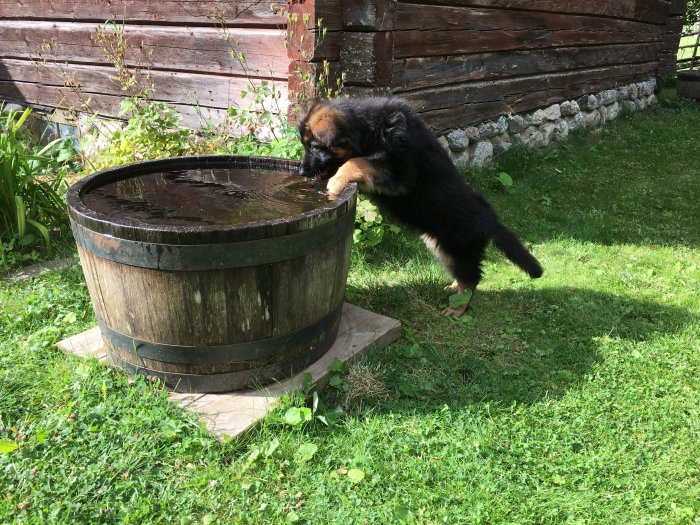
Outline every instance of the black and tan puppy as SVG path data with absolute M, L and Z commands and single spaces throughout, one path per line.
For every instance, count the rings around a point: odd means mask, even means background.
M 484 197 L 466 185 L 446 152 L 428 128 L 404 100 L 394 98 L 343 99 L 315 103 L 300 120 L 299 129 L 305 150 L 300 173 L 305 176 L 327 181 L 327 189 L 330 197 L 339 195 L 348 183 L 357 182 L 360 190 L 372 195 L 377 204 L 399 220 L 420 233 L 427 246 L 456 279 L 446 290 L 461 294 L 467 289 L 475 290 L 482 276 L 481 265 L 488 242 L 492 241 L 510 260 L 534 278 L 541 277 L 542 269 L 538 262 L 523 246 L 517 237 L 502 224 Z M 466 310 L 466 306 L 444 310 L 446 315 L 459 316 Z

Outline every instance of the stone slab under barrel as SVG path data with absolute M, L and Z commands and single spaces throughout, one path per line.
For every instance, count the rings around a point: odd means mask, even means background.
M 69 190 L 68 200 L 71 225 L 100 330 L 113 363 L 129 372 L 159 377 L 173 390 L 184 392 L 222 392 L 265 384 L 287 378 L 321 357 L 335 341 L 344 298 L 354 226 L 356 187 L 348 187 L 338 199 L 329 202 L 322 189 L 297 176 L 298 162 L 280 159 L 236 156 L 200 156 L 147 161 L 105 170 L 83 179 Z

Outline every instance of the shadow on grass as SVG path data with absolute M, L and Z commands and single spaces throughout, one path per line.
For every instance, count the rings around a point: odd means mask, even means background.
M 404 325 L 404 337 L 396 343 L 367 357 L 371 362 L 380 364 L 386 373 L 385 382 L 392 395 L 377 408 L 381 410 L 433 410 L 443 405 L 462 406 L 469 403 L 491 401 L 507 404 L 514 402 L 531 404 L 562 396 L 571 389 L 577 389 L 611 348 L 630 353 L 634 343 L 659 339 L 697 321 L 689 312 L 683 309 L 601 292 L 567 287 L 478 292 L 473 300 L 470 315 L 464 319 L 456 320 L 441 317 L 438 305 L 443 298 L 434 282 L 420 282 L 409 287 L 380 287 L 365 291 L 358 297 L 360 305 L 401 320 Z

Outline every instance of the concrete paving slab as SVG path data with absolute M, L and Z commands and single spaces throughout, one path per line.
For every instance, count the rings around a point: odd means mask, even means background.
M 318 388 L 324 387 L 331 375 L 330 367 L 336 358 L 350 365 L 368 350 L 382 347 L 400 338 L 400 321 L 345 303 L 336 341 L 326 354 L 303 371 L 284 381 L 255 389 L 213 394 L 189 393 L 169 393 L 168 397 L 171 402 L 200 415 L 210 431 L 217 435 L 234 437 L 238 436 L 258 423 L 267 413 L 278 405 L 282 396 L 302 386 L 306 374 L 310 374 L 312 380 Z M 94 328 L 59 342 L 57 346 L 65 352 L 81 357 L 93 356 L 109 364 L 107 353 L 98 328 Z

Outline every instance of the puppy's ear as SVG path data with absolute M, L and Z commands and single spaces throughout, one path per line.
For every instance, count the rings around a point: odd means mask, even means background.
M 382 134 L 384 141 L 389 145 L 393 147 L 399 146 L 404 143 L 408 133 L 407 119 L 405 113 L 401 111 L 396 111 L 387 116 L 383 124 Z

